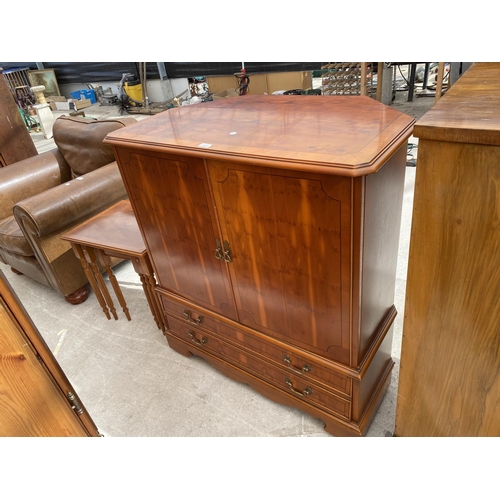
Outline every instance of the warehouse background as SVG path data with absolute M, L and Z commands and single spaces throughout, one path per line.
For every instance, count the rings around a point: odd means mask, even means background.
M 243 63 L 247 72 L 252 73 L 259 73 L 297 71 L 319 70 L 324 63 L 317 62 L 189 62 L 147 62 L 146 67 L 146 78 L 151 79 L 158 79 L 165 76 L 170 79 L 204 76 L 231 75 L 241 70 Z M 128 62 L 0 62 L 0 67 L 6 70 L 18 67 L 27 67 L 32 70 L 47 68 L 54 69 L 59 85 L 92 82 L 110 82 L 119 81 L 123 73 L 139 74 L 139 63 Z M 166 75 L 162 74 L 164 69 Z

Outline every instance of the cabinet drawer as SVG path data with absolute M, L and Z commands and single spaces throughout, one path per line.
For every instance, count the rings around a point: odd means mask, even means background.
M 271 340 L 267 340 L 263 334 L 251 334 L 227 324 L 197 310 L 193 306 L 186 307 L 162 296 L 162 303 L 169 316 L 169 322 L 172 315 L 180 319 L 183 323 L 196 328 L 200 328 L 210 333 L 216 333 L 227 340 L 275 362 L 293 376 L 302 377 L 306 380 L 311 380 L 317 383 L 324 384 L 327 388 L 343 395 L 350 396 L 352 383 L 349 377 L 330 368 L 322 365 L 299 349 L 295 348 L 282 347 Z
M 199 351 L 206 351 L 272 384 L 278 388 L 297 397 L 302 401 L 316 406 L 346 419 L 350 419 L 350 401 L 341 398 L 306 380 L 302 377 L 297 377 L 278 367 L 237 347 L 232 345 L 201 329 L 186 325 L 172 318 L 169 324 L 168 333 L 190 345 Z
M 282 347 L 278 344 L 266 339 L 262 334 L 252 334 L 229 325 L 197 310 L 196 308 L 191 306 L 187 307 L 161 296 L 163 305 L 169 316 L 169 322 L 172 315 L 180 320 L 183 324 L 202 329 L 209 333 L 213 332 L 217 334 L 240 347 L 248 349 L 253 353 L 260 355 L 275 362 L 291 375 L 325 385 L 328 389 L 350 397 L 352 384 L 349 377 L 323 365 L 300 350 L 296 348 L 291 349 L 286 346 Z

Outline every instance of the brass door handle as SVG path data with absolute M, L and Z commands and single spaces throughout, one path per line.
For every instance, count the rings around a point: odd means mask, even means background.
M 228 242 L 226 241 L 223 242 L 224 250 L 222 247 L 221 242 L 217 237 L 216 242 L 216 248 L 214 253 L 215 257 L 219 260 L 223 260 L 227 262 L 232 262 L 232 255 L 230 246 Z
M 310 365 L 306 363 L 302 368 L 301 370 L 296 368 L 291 364 L 291 360 L 289 356 L 286 354 L 284 354 L 284 360 L 288 368 L 294 372 L 302 375 L 306 373 L 311 371 L 312 369 Z
M 219 239 L 216 239 L 216 249 L 214 254 L 215 256 L 218 260 L 222 260 L 224 257 L 222 252 L 222 248 L 221 243 Z
M 200 316 L 195 320 L 192 318 L 191 313 L 189 310 L 184 310 L 183 316 L 187 319 L 187 321 L 192 324 L 197 325 L 201 324 L 203 321 L 203 316 Z
M 229 263 L 230 262 L 232 262 L 232 256 L 230 247 L 228 242 L 226 241 L 224 241 L 224 260 Z
M 291 380 L 287 377 L 285 380 L 286 385 L 287 385 L 291 392 L 302 397 L 305 397 L 313 394 L 311 389 L 306 387 L 302 392 L 297 390 L 293 388 L 293 384 Z
M 199 341 L 195 338 L 194 331 L 193 333 L 190 329 L 188 332 L 188 335 L 192 342 L 201 347 L 208 342 L 206 337 L 201 337 L 203 338 Z

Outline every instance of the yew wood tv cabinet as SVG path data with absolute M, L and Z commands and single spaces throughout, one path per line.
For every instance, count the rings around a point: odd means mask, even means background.
M 388 387 L 394 362 L 390 356 L 395 315 L 394 292 L 408 138 L 415 120 L 366 96 L 262 96 L 248 95 L 169 109 L 107 136 L 105 142 L 112 146 L 157 279 L 157 290 L 166 319 L 165 335 L 171 348 L 185 355 L 199 355 L 221 372 L 250 386 L 277 402 L 298 407 L 324 422 L 326 431 L 338 436 L 355 436 L 365 434 Z

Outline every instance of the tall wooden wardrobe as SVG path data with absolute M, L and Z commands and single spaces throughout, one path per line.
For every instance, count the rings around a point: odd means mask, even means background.
M 6 279 L 0 270 L 0 437 L 95 437 L 100 436 L 97 428 L 57 361 Z
M 429 437 L 500 436 L 500 63 L 474 63 L 446 93 L 415 125 L 414 135 L 419 138 L 413 214 L 409 256 L 405 311 L 396 416 L 395 435 L 403 437 L 424 436 Z
M 326 429 L 334 435 L 353 436 L 365 434 L 390 381 L 393 362 L 391 355 L 392 331 L 395 316 L 394 291 L 408 137 L 412 133 L 413 119 L 368 97 L 342 96 L 259 96 L 249 95 L 171 109 L 110 135 L 104 141 L 114 146 L 115 154 L 155 272 L 168 328 L 165 332 L 170 347 L 185 355 L 198 354 L 228 376 L 250 385 L 272 400 L 299 408 L 324 421 Z

